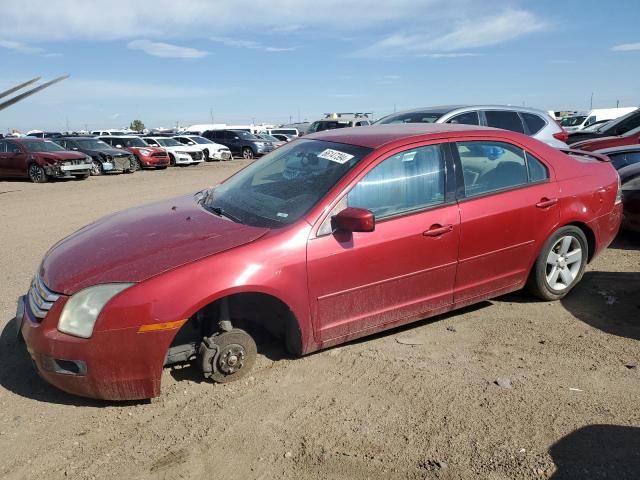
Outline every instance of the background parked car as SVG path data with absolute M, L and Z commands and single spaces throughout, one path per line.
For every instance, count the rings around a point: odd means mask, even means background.
M 216 143 L 204 137 L 197 135 L 179 135 L 172 138 L 185 145 L 194 145 L 202 147 L 202 149 L 205 161 L 225 161 L 233 159 L 230 149 L 224 145 Z
M 624 207 L 623 213 L 622 228 L 633 231 L 640 232 L 640 145 L 631 145 L 622 147 L 610 148 L 599 150 L 596 153 L 602 154 L 608 156 L 619 174 L 622 187 L 622 199 Z
M 33 183 L 45 183 L 51 178 L 68 178 L 85 179 L 90 175 L 91 165 L 91 159 L 85 155 L 79 152 L 68 151 L 59 145 L 51 141 L 28 137 L 26 138 L 4 139 L 0 140 L 0 176 L 29 178 Z
M 204 156 L 201 148 L 197 146 L 184 145 L 171 137 L 153 136 L 146 136 L 142 138 L 146 141 L 145 142 L 152 146 L 164 149 L 169 155 L 171 166 L 182 165 L 196 165 L 204 161 Z
M 119 130 L 108 129 L 106 130 L 95 130 L 91 131 L 91 134 L 97 136 L 102 136 L 117 135 L 121 136 L 122 135 L 126 135 L 126 132 Z
M 242 130 L 231 130 L 223 129 L 221 130 L 213 130 L 205 131 L 202 136 L 220 144 L 227 146 L 233 154 L 241 156 L 246 159 L 251 159 L 255 157 L 263 155 L 274 150 L 274 147 L 272 143 L 261 139 L 250 133 Z
M 408 123 L 443 123 L 479 125 L 503 129 L 525 134 L 557 148 L 566 148 L 567 132 L 546 112 L 532 108 L 505 106 L 494 106 L 477 105 L 473 106 L 446 106 L 422 108 L 391 114 L 374 123 L 379 124 Z
M 619 108 L 593 109 L 584 115 L 578 115 L 564 119 L 565 123 L 561 125 L 570 133 L 574 131 L 578 131 L 590 126 L 599 121 L 604 121 L 616 119 L 634 111 L 638 107 L 621 107 Z
M 53 138 L 61 136 L 63 134 L 60 132 L 43 132 L 39 131 L 41 132 L 33 132 L 29 133 L 26 135 L 27 137 L 42 138 Z
M 296 136 L 291 135 L 276 133 L 272 133 L 271 136 L 283 142 L 289 142 L 298 137 Z
M 602 137 L 585 140 L 571 144 L 571 148 L 588 151 L 594 151 L 606 148 L 619 147 L 640 144 L 640 126 L 622 135 Z
M 133 154 L 136 162 L 136 169 L 152 168 L 157 169 L 166 169 L 169 164 L 169 157 L 167 153 L 164 149 L 150 146 L 141 138 L 136 136 L 107 136 L 105 137 L 100 137 L 101 140 L 115 148 L 121 149 L 125 149 Z
M 352 127 L 367 126 L 371 125 L 373 122 L 368 117 L 369 113 L 333 113 L 329 114 L 325 114 L 325 118 L 312 122 L 308 128 L 306 134 L 309 134 L 326 130 Z
M 275 136 L 276 134 L 285 135 L 293 137 L 297 137 L 300 136 L 300 132 L 298 128 L 277 127 L 279 128 L 275 128 L 267 129 L 267 131 L 270 135 L 274 135 Z
M 587 132 L 583 130 L 570 133 L 567 143 L 572 145 L 580 141 L 597 138 L 622 135 L 636 128 L 640 127 L 640 109 L 637 109 L 624 116 L 606 123 L 595 131 Z
M 92 161 L 91 175 L 102 175 L 108 173 L 134 173 L 136 170 L 136 163 L 133 155 L 122 150 L 113 148 L 108 144 L 94 137 L 60 137 L 54 140 L 67 150 L 81 152 L 91 157 Z
M 266 133 L 258 133 L 260 134 L 256 134 L 256 136 L 264 140 L 273 144 L 274 148 L 278 148 L 288 142 L 281 140 L 280 139 L 274 136 L 270 135 Z

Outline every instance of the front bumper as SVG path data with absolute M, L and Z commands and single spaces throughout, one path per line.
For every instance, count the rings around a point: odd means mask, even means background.
M 160 332 L 138 333 L 138 327 L 95 332 L 90 339 L 77 338 L 57 331 L 58 319 L 68 298 L 62 295 L 40 323 L 32 312 L 25 297 L 20 298 L 16 316 L 19 334 L 24 338 L 27 349 L 40 375 L 45 381 L 66 392 L 86 397 L 109 400 L 135 400 L 155 397 L 159 395 L 162 369 L 166 352 L 157 347 L 171 341 L 166 336 L 176 332 Z
M 72 177 L 76 175 L 80 175 L 89 174 L 91 170 L 91 164 L 81 163 L 83 164 L 75 164 L 64 162 L 66 163 L 60 163 L 43 166 L 47 175 L 58 178 L 67 178 Z
M 144 156 L 140 155 L 139 157 L 143 167 L 148 167 L 153 168 L 160 167 L 164 167 L 168 166 L 170 162 L 168 156 Z
M 227 151 L 223 150 L 219 151 L 209 152 L 209 160 L 218 161 L 227 161 L 232 159 L 232 155 L 230 151 L 226 150 Z

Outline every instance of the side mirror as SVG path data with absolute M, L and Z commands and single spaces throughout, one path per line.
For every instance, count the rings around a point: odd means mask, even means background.
M 374 213 L 366 209 L 349 207 L 341 211 L 331 219 L 332 228 L 334 232 L 372 232 L 375 228 L 375 218 Z
M 72 147 L 72 150 L 77 151 L 78 149 L 78 147 Z
M 117 143 L 116 148 L 122 148 L 124 147 L 120 144 L 118 144 Z

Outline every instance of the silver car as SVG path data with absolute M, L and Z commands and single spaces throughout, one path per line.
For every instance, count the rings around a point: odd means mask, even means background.
M 486 126 L 519 132 L 535 138 L 556 148 L 567 148 L 568 133 L 555 122 L 546 112 L 532 108 L 495 105 L 472 105 L 466 106 L 454 105 L 423 108 L 400 112 L 389 115 L 377 121 L 376 124 L 410 123 L 454 123 Z

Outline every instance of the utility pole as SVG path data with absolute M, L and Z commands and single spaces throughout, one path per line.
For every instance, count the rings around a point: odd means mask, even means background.
M 619 108 L 619 100 L 617 100 L 616 103 L 616 108 Z
M 591 95 L 590 106 L 590 110 L 594 109 L 593 108 L 593 98 L 594 94 L 592 91 Z
M 214 121 L 214 115 L 213 108 L 210 108 L 210 114 L 211 122 L 212 124 L 216 123 Z

